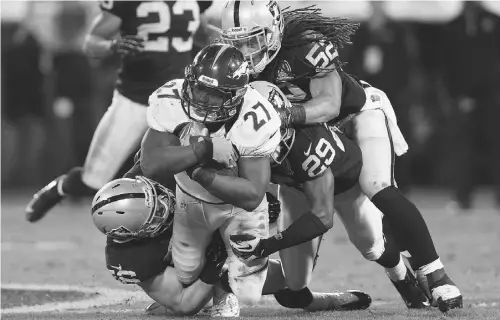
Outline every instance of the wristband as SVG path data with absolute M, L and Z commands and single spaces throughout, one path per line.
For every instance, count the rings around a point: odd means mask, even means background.
M 305 108 L 301 105 L 294 105 L 293 107 L 289 109 L 290 111 L 291 117 L 290 115 L 291 121 L 290 119 L 291 124 L 298 125 L 304 125 L 306 121 L 306 115 Z

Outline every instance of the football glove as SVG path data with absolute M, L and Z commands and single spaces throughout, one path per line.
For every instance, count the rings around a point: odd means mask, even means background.
M 120 38 L 116 38 L 112 40 L 111 47 L 111 52 L 114 54 L 118 54 L 122 56 L 122 57 L 127 56 L 132 56 L 138 53 L 143 51 L 144 48 L 143 39 L 137 36 L 133 35 L 125 35 Z
M 207 247 L 206 251 L 205 260 L 205 264 L 203 269 L 199 277 L 199 279 L 205 283 L 209 284 L 213 284 L 219 280 L 222 276 L 224 272 L 223 268 L 227 257 L 227 253 L 225 245 L 219 232 L 217 230 L 213 236 L 211 244 Z
M 280 201 L 272 194 L 266 191 L 266 195 L 268 203 L 269 219 L 269 223 L 273 223 L 276 222 L 279 216 L 281 211 L 280 206 Z
M 237 235 L 230 235 L 230 245 L 233 252 L 237 257 L 247 262 L 250 262 L 257 259 L 264 257 L 262 253 L 263 249 L 260 245 L 261 239 L 249 234 L 241 234 Z

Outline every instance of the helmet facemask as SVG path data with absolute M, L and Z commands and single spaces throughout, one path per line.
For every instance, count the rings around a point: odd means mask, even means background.
M 182 107 L 189 118 L 197 122 L 208 124 L 213 123 L 224 123 L 230 120 L 236 116 L 242 104 L 246 88 L 225 88 L 217 87 L 216 80 L 201 75 L 197 81 L 191 71 L 186 69 L 186 78 L 183 85 L 182 94 Z
M 290 152 L 293 146 L 295 139 L 295 130 L 292 128 L 286 128 L 281 130 L 281 139 L 279 145 L 271 155 L 273 161 L 273 165 L 280 165 L 286 158 Z

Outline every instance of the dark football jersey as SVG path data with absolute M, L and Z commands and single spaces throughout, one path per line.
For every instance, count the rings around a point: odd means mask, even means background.
M 134 240 L 123 243 L 118 243 L 109 238 L 107 240 L 105 252 L 106 264 L 107 268 L 117 280 L 125 284 L 136 284 L 162 273 L 170 265 L 164 259 L 168 252 L 169 244 L 172 234 L 172 228 L 169 228 L 157 237 L 139 240 Z
M 124 58 L 122 64 L 117 84 L 117 90 L 123 95 L 136 102 L 147 105 L 149 95 L 156 89 L 170 80 L 183 77 L 185 66 L 192 61 L 191 51 L 193 47 L 193 37 L 200 24 L 200 15 L 211 5 L 212 1 L 181 0 L 183 1 L 100 1 L 100 8 L 122 19 L 120 30 L 122 35 L 136 35 L 144 39 L 145 50 L 137 55 Z
M 271 64 L 269 65 L 279 69 L 275 73 L 270 70 L 266 70 L 259 76 L 260 80 L 264 80 L 272 82 L 278 85 L 292 103 L 303 103 L 311 99 L 310 86 L 311 78 L 318 74 L 322 70 L 329 69 L 334 65 L 342 80 L 342 95 L 340 113 L 332 122 L 338 121 L 352 114 L 359 112 L 366 102 L 366 96 L 363 87 L 357 78 L 347 73 L 342 70 L 337 51 L 332 43 L 325 41 L 320 41 L 288 49 L 281 49 L 284 51 L 280 55 L 283 59 L 277 64 Z M 274 76 L 274 79 L 268 79 Z
M 272 171 L 272 178 L 273 182 L 297 186 L 306 181 L 312 180 L 320 176 L 330 167 L 335 179 L 335 194 L 339 194 L 349 189 L 355 185 L 358 180 L 362 165 L 362 159 L 359 147 L 337 130 L 323 125 L 318 124 L 296 128 L 295 140 L 291 150 L 286 159 L 278 167 L 274 167 Z

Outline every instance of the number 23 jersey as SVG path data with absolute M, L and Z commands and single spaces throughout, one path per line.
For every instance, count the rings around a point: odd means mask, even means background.
M 191 60 L 191 51 L 193 47 L 193 37 L 200 25 L 200 15 L 211 5 L 212 1 L 178 0 L 180 1 L 100 1 L 99 5 L 102 11 L 108 12 L 121 19 L 120 31 L 121 35 L 135 35 L 144 39 L 144 51 L 134 56 L 127 57 L 123 59 L 117 85 L 117 89 L 121 94 L 134 101 L 146 105 L 150 94 L 167 81 L 183 76 L 184 68 Z
M 277 147 L 281 139 L 280 128 L 281 122 L 277 113 L 271 103 L 249 84 L 243 99 L 243 103 L 234 123 L 230 126 L 224 125 L 216 133 L 211 133 L 211 137 L 225 138 L 231 141 L 241 157 L 265 157 L 271 155 Z M 160 131 L 174 134 L 179 126 L 193 122 L 184 111 L 180 98 L 183 83 L 184 79 L 177 79 L 166 84 L 153 93 L 149 99 L 149 106 L 147 110 L 147 120 L 150 128 Z M 211 194 L 205 189 L 182 172 L 175 176 L 178 186 L 196 198 L 209 203 L 220 204 L 221 200 Z M 188 130 L 182 130 L 179 139 L 189 134 Z

